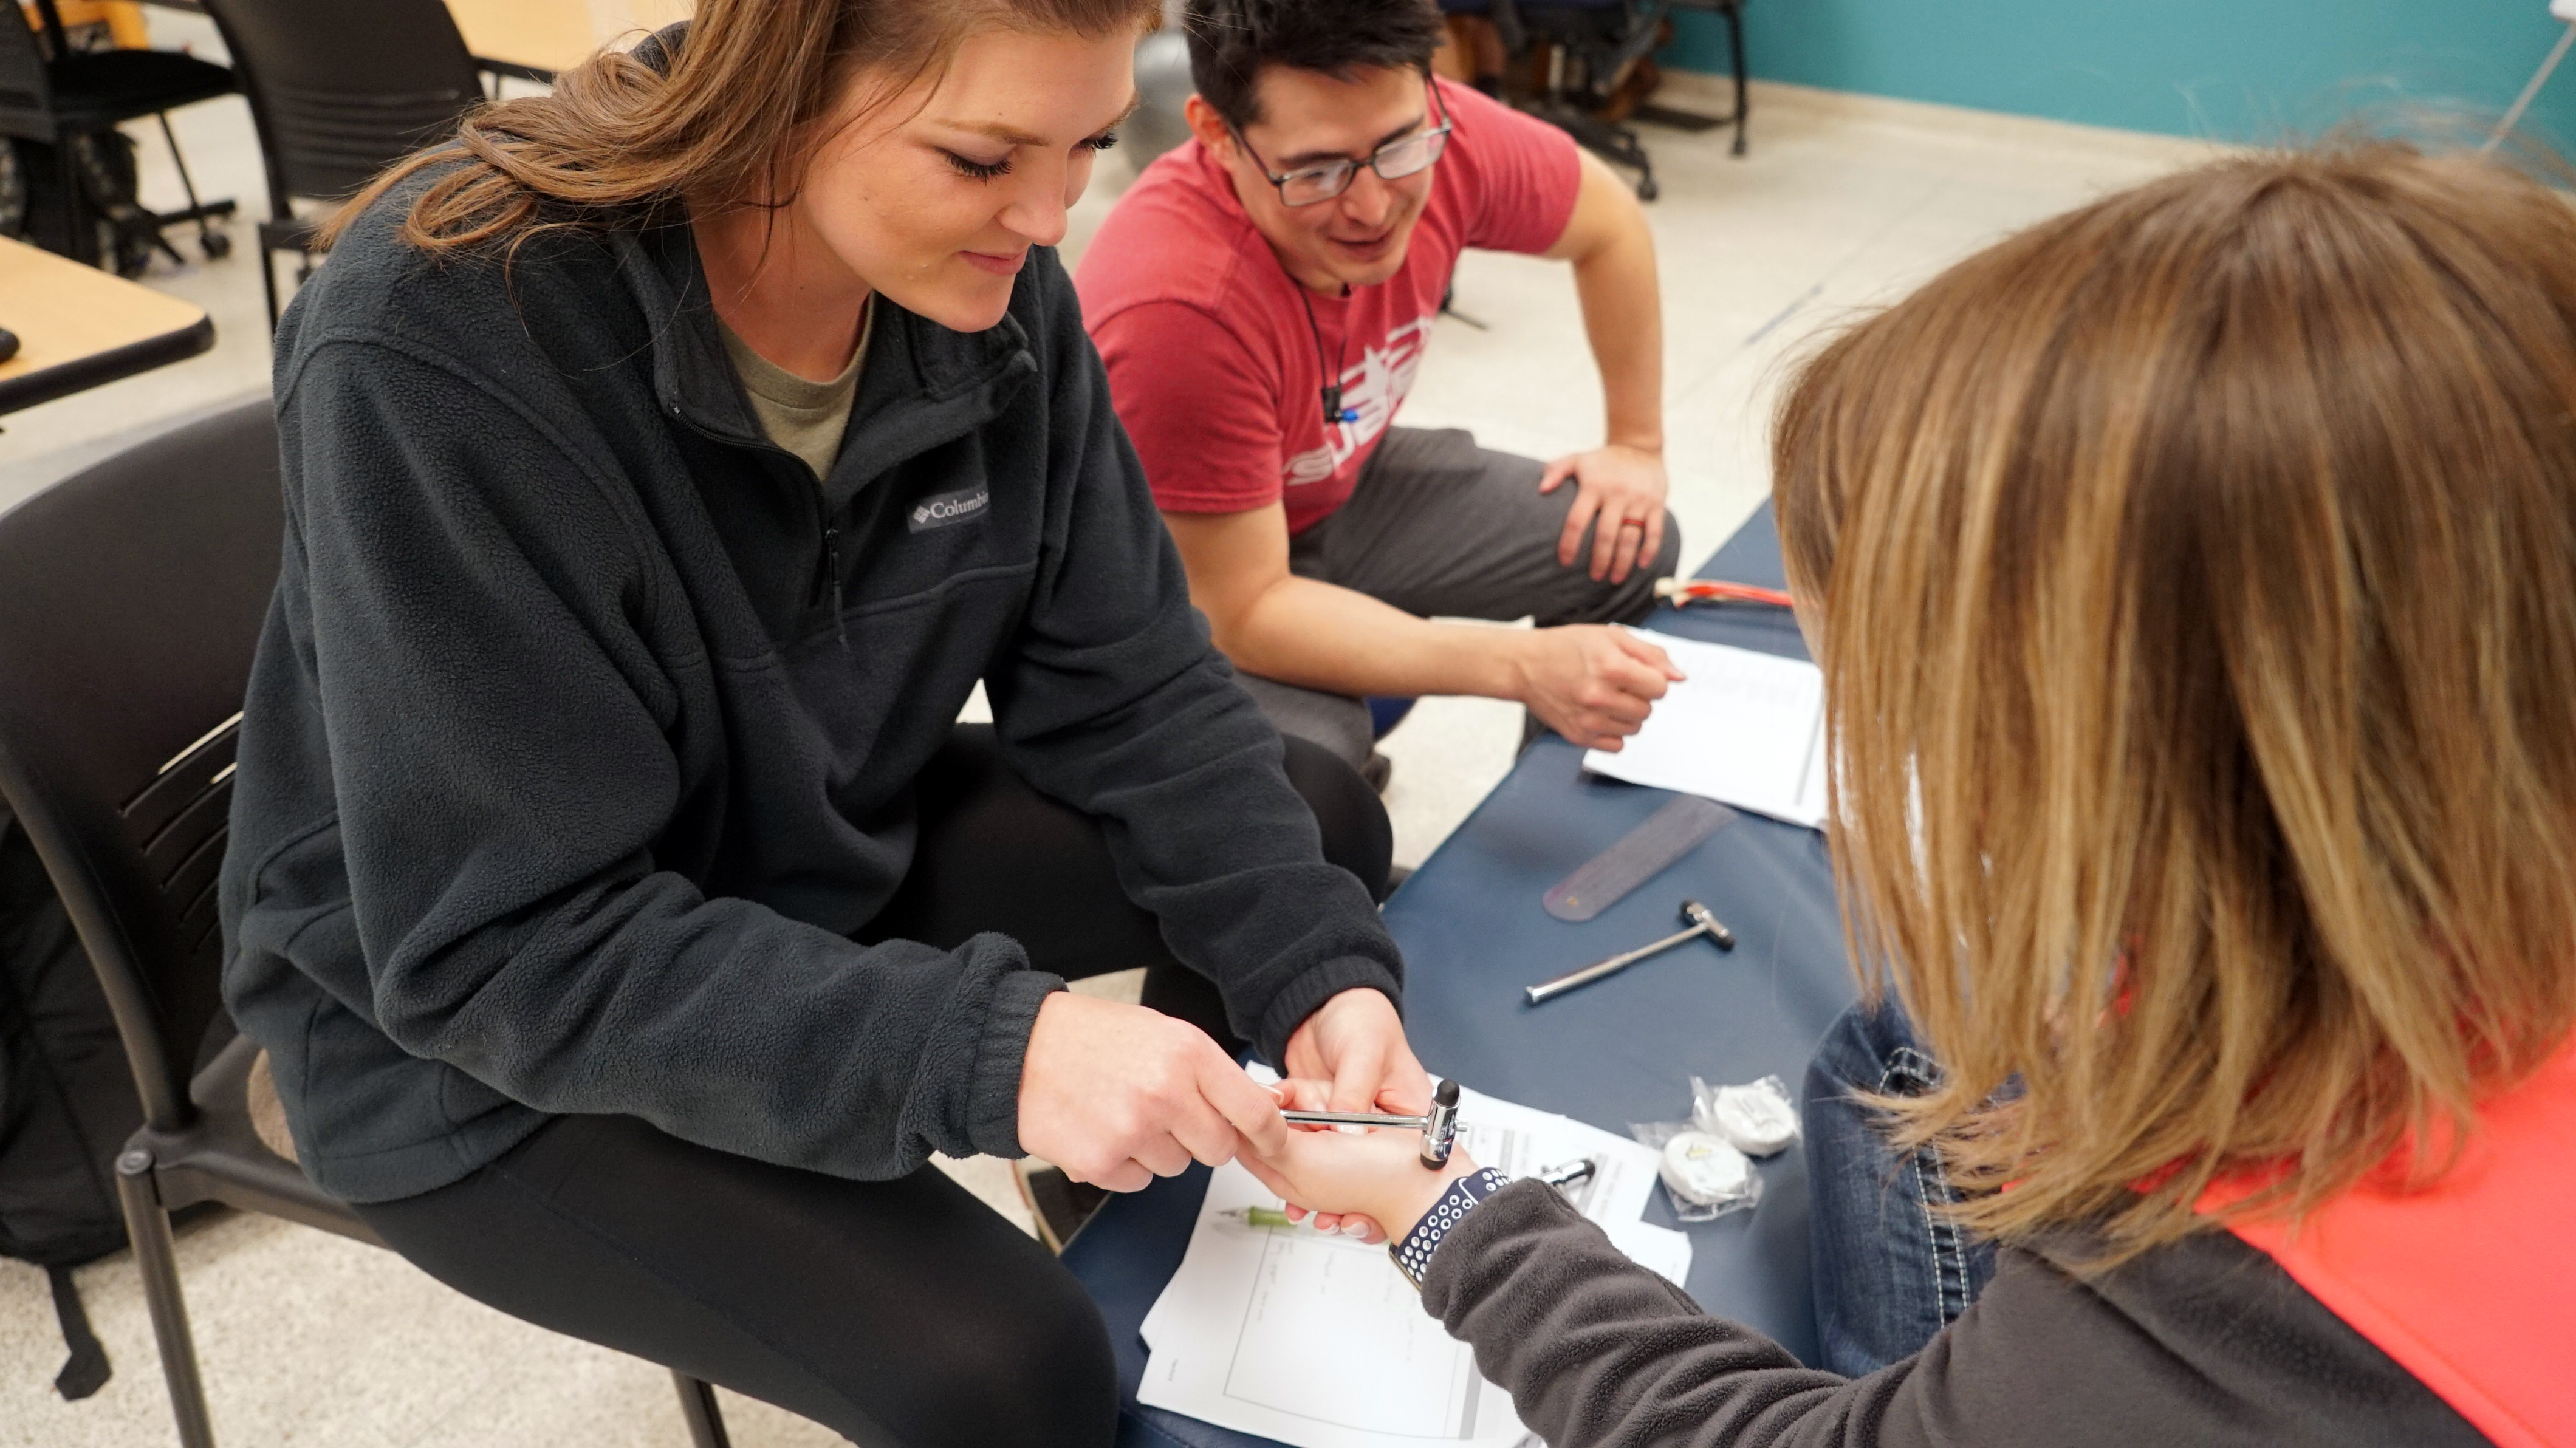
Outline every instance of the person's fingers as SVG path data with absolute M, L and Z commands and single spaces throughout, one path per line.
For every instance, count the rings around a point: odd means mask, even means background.
M 1277 1166 L 1256 1156 L 1247 1155 L 1239 1159 L 1244 1167 L 1267 1189 L 1284 1200 L 1286 1213 L 1293 1222 L 1305 1216 L 1304 1209 L 1293 1204 L 1294 1185 Z
M 1672 681 L 1669 666 L 1659 668 L 1653 663 L 1623 648 L 1605 653 L 1597 660 L 1595 673 L 1599 681 L 1622 695 L 1645 701 L 1659 700 L 1668 692 Z
M 1605 499 L 1599 511 L 1594 529 L 1590 575 L 1596 582 L 1605 578 L 1613 560 L 1630 504 L 1624 497 L 1613 496 Z
M 1545 468 L 1538 489 L 1541 494 L 1550 493 L 1574 475 L 1579 461 L 1579 455 L 1570 455 L 1551 462 Z
M 1330 1082 L 1321 1081 L 1301 1081 L 1292 1098 L 1282 1102 L 1283 1110 L 1320 1111 L 1329 1109 Z M 1293 1133 L 1331 1132 L 1338 1128 L 1323 1124 L 1291 1123 L 1288 1129 Z
M 1649 506 L 1644 513 L 1645 524 L 1637 557 L 1641 565 L 1651 567 L 1660 556 L 1666 521 L 1666 511 L 1660 506 Z
M 1432 1102 L 1432 1082 L 1408 1047 L 1399 1045 L 1389 1059 L 1377 1100 L 1377 1108 L 1399 1114 L 1420 1114 L 1428 1111 Z
M 1635 732 L 1645 721 L 1651 709 L 1651 702 L 1627 694 L 1609 693 L 1590 709 L 1586 725 L 1596 731 L 1623 735 Z
M 1193 1160 L 1191 1153 L 1178 1139 L 1168 1133 L 1158 1133 L 1135 1145 L 1133 1159 L 1153 1175 L 1160 1177 L 1176 1176 L 1187 1170 Z
M 1579 738 L 1596 740 L 1606 737 L 1620 737 L 1638 732 L 1652 707 L 1648 702 L 1602 689 L 1596 694 L 1588 694 L 1576 722 Z
M 1586 748 L 1609 748 L 1609 743 L 1638 732 L 1641 724 L 1624 721 L 1602 714 L 1587 714 L 1584 721 L 1579 742 Z
M 1343 1235 L 1353 1237 L 1368 1245 L 1379 1245 L 1384 1243 L 1390 1235 L 1384 1227 L 1365 1215 L 1350 1212 L 1342 1217 L 1340 1228 Z
M 1644 531 L 1643 525 L 1632 518 L 1623 522 L 1618 531 L 1609 578 L 1612 583 L 1625 583 L 1640 555 Z
M 1286 1078 L 1272 1088 L 1275 1099 L 1284 1110 L 1326 1110 L 1330 1089 L 1330 1082 L 1304 1078 Z M 1291 1132 L 1310 1132 L 1332 1129 L 1328 1127 L 1303 1124 L 1290 1124 Z
M 1367 1112 L 1372 1110 L 1384 1079 L 1385 1051 L 1382 1042 L 1363 1040 L 1348 1045 L 1335 1065 L 1335 1072 L 1330 1095 L 1330 1111 Z
M 1245 1141 L 1232 1125 L 1212 1107 L 1201 1100 L 1177 1113 L 1169 1132 L 1195 1161 L 1212 1167 L 1221 1165 L 1241 1154 Z
M 1560 566 L 1574 566 L 1584 532 L 1602 506 L 1601 489 L 1583 486 L 1570 507 L 1557 549 Z
M 1108 1170 L 1092 1174 L 1082 1179 L 1105 1190 L 1126 1193 L 1141 1191 L 1154 1180 L 1154 1174 L 1142 1164 L 1132 1159 L 1124 1159 Z
M 1630 630 L 1613 630 L 1612 636 L 1620 650 L 1628 656 L 1653 668 L 1665 678 L 1677 682 L 1685 680 L 1687 675 L 1673 664 L 1668 654 L 1661 648 L 1648 642 Z
M 1227 1121 L 1257 1153 L 1273 1156 L 1285 1143 L 1287 1131 L 1277 1099 L 1207 1041 L 1203 1050 L 1195 1053 L 1197 1093 Z

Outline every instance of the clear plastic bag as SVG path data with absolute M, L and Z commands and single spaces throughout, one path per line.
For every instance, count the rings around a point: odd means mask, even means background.
M 1801 1133 L 1797 1105 L 1783 1082 L 1775 1075 L 1741 1085 L 1711 1087 L 1697 1077 L 1690 1078 L 1694 1102 L 1693 1123 L 1695 1129 L 1724 1139 L 1748 1156 L 1762 1158 L 1778 1154 L 1796 1141 Z
M 1679 1221 L 1699 1222 L 1755 1207 L 1761 1198 L 1762 1180 L 1748 1157 L 1730 1143 L 1687 1122 L 1631 1124 L 1632 1137 L 1662 1153 L 1659 1174 Z

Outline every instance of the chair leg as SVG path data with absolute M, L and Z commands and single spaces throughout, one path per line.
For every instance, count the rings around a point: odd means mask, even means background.
M 693 1448 L 729 1448 L 729 1439 L 724 1427 L 713 1387 L 705 1382 L 674 1371 L 674 1377 Z
M 177 1268 L 170 1221 L 158 1193 L 151 1153 L 140 1148 L 129 1148 L 116 1161 L 120 1202 L 139 1268 L 182 1448 L 214 1448 L 214 1440 Z
M 274 267 L 276 252 L 263 241 L 260 246 L 260 260 L 266 304 L 269 332 L 273 335 L 279 320 L 280 310 Z
M 1746 53 L 1740 5 L 1728 5 L 1723 12 L 1729 31 L 1735 97 L 1734 132 L 1731 155 L 1739 159 L 1747 154 L 1746 130 L 1749 107 Z
M 212 235 L 211 225 L 204 206 L 199 199 L 167 113 L 159 112 L 156 117 L 175 165 L 188 205 L 187 214 L 195 219 L 202 246 Z

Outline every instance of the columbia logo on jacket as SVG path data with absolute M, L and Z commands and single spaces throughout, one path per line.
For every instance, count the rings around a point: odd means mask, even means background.
M 988 509 L 990 502 L 989 486 L 980 486 L 933 496 L 916 505 L 909 514 L 909 531 L 917 532 L 970 520 L 979 516 Z

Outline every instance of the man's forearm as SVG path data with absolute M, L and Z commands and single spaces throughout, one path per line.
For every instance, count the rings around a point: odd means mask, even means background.
M 1396 696 L 1471 695 L 1518 700 L 1524 691 L 1519 661 L 1528 632 L 1470 624 L 1438 623 L 1420 619 L 1357 591 L 1293 575 L 1279 581 L 1239 611 L 1217 641 L 1240 670 L 1286 683 L 1346 694 Z
M 1651 238 L 1640 223 L 1635 232 L 1623 232 L 1572 265 L 1588 339 L 1603 384 L 1607 442 L 1659 453 L 1664 445 L 1662 413 L 1662 349 L 1659 286 Z

